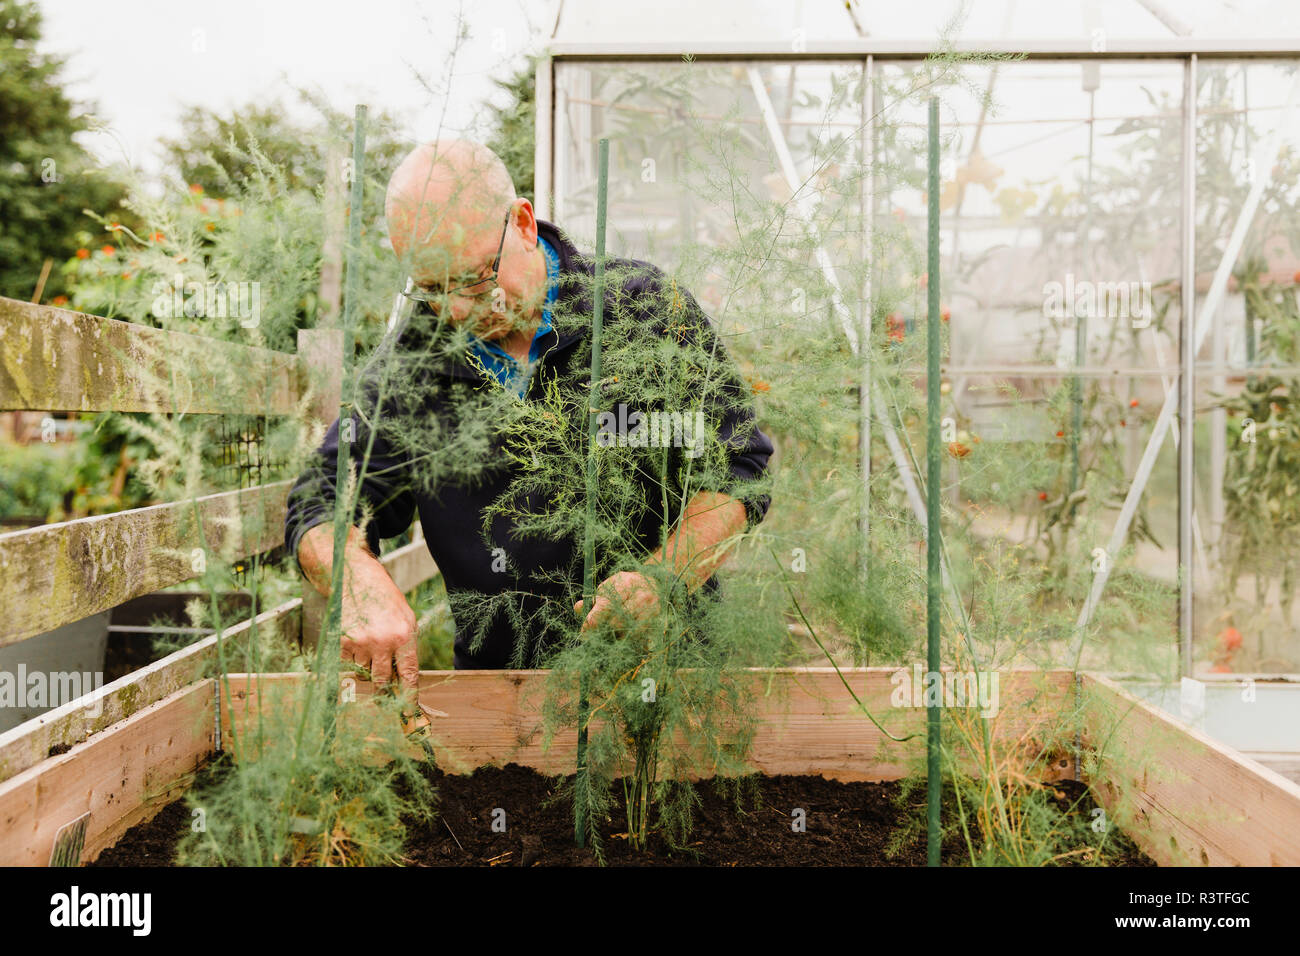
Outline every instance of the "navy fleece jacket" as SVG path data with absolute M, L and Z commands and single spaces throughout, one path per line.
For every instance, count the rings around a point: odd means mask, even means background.
M 412 400 L 418 389 L 402 388 L 402 399 L 384 399 L 376 415 L 376 376 L 363 373 L 352 421 L 354 462 L 370 446 L 369 464 L 359 486 L 362 502 L 372 516 L 364 528 L 370 549 L 378 555 L 380 540 L 401 534 L 419 516 L 426 543 L 448 589 L 456 625 L 455 667 L 476 669 L 540 666 L 561 635 L 553 624 L 558 615 L 538 613 L 548 601 L 569 609 L 581 596 L 582 540 L 575 534 L 556 540 L 517 536 L 508 520 L 496 515 L 485 532 L 484 511 L 505 492 L 520 467 L 501 454 L 496 442 L 464 447 L 486 449 L 485 457 L 497 457 L 473 480 L 438 480 L 434 488 L 419 480 L 420 458 L 430 458 L 401 446 L 400 428 L 384 429 L 384 420 L 457 422 L 456 398 L 490 386 L 482 368 L 464 360 L 446 359 L 410 374 L 437 383 L 425 399 Z M 526 399 L 536 399 L 550 383 L 586 391 L 591 350 L 591 281 L 595 261 L 582 255 L 555 225 L 539 220 L 539 232 L 560 254 L 557 311 L 587 320 L 559 323 L 537 341 L 540 357 L 529 380 Z M 715 487 L 743 501 L 750 527 L 763 519 L 771 499 L 748 485 L 765 472 L 774 446 L 754 424 L 749 392 L 718 341 L 715 350 L 728 379 L 729 401 L 722 402 L 710 424 L 727 455 L 731 480 Z M 332 520 L 339 428 L 337 419 L 289 495 L 284 544 L 296 559 L 302 535 L 316 524 Z M 669 280 L 655 266 L 635 260 L 607 259 L 606 320 L 647 322 L 656 333 L 667 336 L 667 325 L 654 313 L 661 310 Z M 376 351 L 390 358 L 428 348 L 422 330 L 437 322 L 422 304 Z M 661 546 L 665 517 L 671 527 L 679 507 L 671 498 L 667 517 L 651 506 L 635 531 L 647 553 Z M 512 607 L 499 606 L 471 622 L 461 599 L 511 595 Z M 712 327 L 694 299 L 674 285 L 670 294 L 709 335 Z M 647 503 L 661 500 L 657 484 L 644 495 Z M 717 579 L 710 578 L 705 589 L 716 593 Z

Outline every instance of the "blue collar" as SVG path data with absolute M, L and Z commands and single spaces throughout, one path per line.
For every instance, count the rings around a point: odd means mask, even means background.
M 547 240 L 539 236 L 538 242 L 545 256 L 547 266 L 548 288 L 540 321 L 530 345 L 527 366 L 523 367 L 508 353 L 493 342 L 472 337 L 471 347 L 489 373 L 502 385 L 511 389 L 522 399 L 526 394 L 532 372 L 541 355 L 541 339 L 552 331 L 552 308 L 558 296 L 558 281 L 560 269 L 559 254 Z

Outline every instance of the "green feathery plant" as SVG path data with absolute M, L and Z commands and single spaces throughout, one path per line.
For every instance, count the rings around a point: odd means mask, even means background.
M 225 726 L 223 758 L 188 797 L 196 821 L 180 852 L 181 862 L 203 865 L 359 865 L 401 862 L 406 823 L 433 813 L 433 791 L 403 732 L 399 701 L 383 696 L 339 705 L 337 637 L 330 659 L 314 662 L 319 680 L 302 687 L 265 680 L 267 671 L 304 671 L 309 663 L 293 637 L 255 621 L 238 638 L 220 637 L 211 671 L 220 684 L 224 701 L 232 702 L 231 673 L 248 673 L 246 716 Z M 293 352 L 296 329 L 315 318 L 323 219 L 321 196 L 289 181 L 254 143 L 230 141 L 229 150 L 248 164 L 246 173 L 225 180 L 221 204 L 205 201 L 201 190 L 175 189 L 158 196 L 137 188 L 132 203 L 149 232 L 123 236 L 123 273 L 107 286 L 96 273 L 73 287 L 78 306 L 207 337 Z M 249 535 L 266 536 L 251 512 L 213 523 L 205 520 L 197 499 L 235 481 L 221 455 L 222 439 L 242 442 L 258 429 L 251 453 L 263 484 L 291 474 L 320 436 L 298 416 L 277 419 L 269 407 L 256 419 L 186 415 L 114 415 L 111 421 L 149 452 L 134 464 L 133 474 L 154 500 L 193 502 L 182 533 L 192 533 L 206 546 L 173 556 L 197 574 L 192 582 L 206 597 L 188 607 L 192 625 L 219 632 L 236 621 L 220 595 L 245 589 L 258 612 L 298 593 L 297 567 L 271 567 L 259 556 L 237 561 L 236 542 Z M 260 310 L 252 317 L 212 308 L 200 295 L 192 308 L 168 309 L 176 276 L 205 290 L 242 282 L 258 287 Z M 250 382 L 248 368 L 230 366 L 217 349 L 204 356 L 206 373 L 222 393 L 273 395 L 273 382 Z M 363 287 L 353 290 L 358 342 L 364 349 L 381 340 L 388 309 Z M 177 395 L 180 366 L 173 355 L 143 355 L 136 375 L 162 395 Z M 388 291 L 396 284 L 396 264 L 376 243 L 365 243 L 352 268 Z M 381 195 L 389 170 L 362 170 L 369 196 Z M 363 214 L 371 232 L 383 206 L 371 200 Z M 362 446 L 353 470 L 365 474 L 369 448 Z M 345 499 L 339 508 L 345 523 L 352 519 Z M 179 648 L 159 641 L 159 654 Z

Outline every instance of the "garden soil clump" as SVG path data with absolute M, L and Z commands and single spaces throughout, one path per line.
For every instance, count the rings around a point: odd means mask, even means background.
M 920 786 L 904 797 L 901 783 L 843 783 L 810 776 L 770 776 L 731 781 L 725 787 L 710 780 L 697 786 L 701 804 L 694 812 L 694 829 L 685 847 L 671 848 L 660 834 L 653 835 L 647 852 L 632 852 L 620 830 L 624 810 L 616 801 L 610 820 L 600 825 L 607 865 L 764 866 L 768 865 L 917 866 L 925 865 L 924 788 Z M 502 768 L 484 767 L 465 777 L 432 771 L 430 777 L 438 792 L 438 814 L 430 823 L 409 826 L 406 845 L 409 866 L 596 866 L 594 853 L 575 845 L 570 801 L 558 795 L 555 780 L 513 763 Z M 133 828 L 114 846 L 105 850 L 93 866 L 170 866 L 178 843 L 191 824 L 190 812 L 182 800 L 165 807 L 153 820 Z M 963 865 L 969 862 L 959 832 L 950 832 L 943 841 L 943 864 Z M 1129 865 L 1153 865 L 1126 840 L 1124 849 L 1113 862 Z M 1056 784 L 1063 801 L 1073 802 L 1085 788 L 1067 780 Z M 1079 804 L 1085 816 L 1091 804 L 1085 799 Z M 795 829 L 801 819 L 806 829 Z

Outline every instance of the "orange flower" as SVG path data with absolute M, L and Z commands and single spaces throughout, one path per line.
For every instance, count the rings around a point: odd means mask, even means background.
M 752 391 L 756 394 L 760 392 L 766 392 L 770 391 L 770 385 L 766 381 L 760 380 L 751 380 Z
M 69 301 L 67 295 L 58 295 L 52 299 L 52 304 L 59 307 L 66 305 Z
M 1059 430 L 1056 434 L 1057 439 L 1058 438 L 1063 438 L 1065 437 L 1065 433 L 1063 430 Z
M 206 230 L 210 232 L 215 231 L 215 223 L 209 221 L 206 225 Z
M 77 258 L 81 259 L 85 259 L 89 258 L 90 254 L 89 250 L 84 248 L 79 248 L 76 252 Z
M 109 225 L 108 230 L 114 232 L 118 231 L 122 228 L 120 223 L 113 222 Z
M 968 446 L 960 442 L 953 442 L 948 444 L 948 451 L 953 457 L 961 459 L 966 457 L 970 454 L 971 450 Z
M 204 191 L 202 186 L 198 184 L 191 184 L 189 188 L 192 194 L 199 195 L 203 193 Z
M 128 272 L 124 272 L 121 277 L 124 280 L 130 279 L 132 274 Z
M 1139 404 L 1139 400 L 1136 398 L 1130 399 L 1130 407 L 1136 408 Z
M 162 242 L 164 239 L 164 234 L 160 231 L 154 231 L 150 237 L 151 241 L 156 242 Z
M 106 256 L 111 256 L 115 255 L 116 251 L 115 247 L 111 245 L 105 245 L 101 248 L 101 252 Z
M 886 319 L 888 333 L 888 338 L 894 341 L 903 341 L 905 330 L 905 321 L 900 313 L 895 312 L 888 315 Z
M 1240 647 L 1242 643 L 1242 635 L 1236 628 L 1229 626 L 1219 633 L 1218 638 L 1219 643 L 1227 650 L 1234 650 Z
M 941 320 L 944 322 L 949 322 L 951 315 L 949 308 L 942 308 L 941 313 Z
M 1041 501 L 1046 501 L 1048 496 L 1045 491 L 1040 491 L 1037 498 Z

